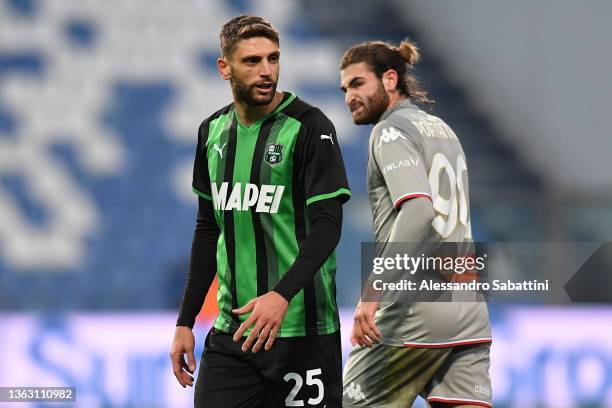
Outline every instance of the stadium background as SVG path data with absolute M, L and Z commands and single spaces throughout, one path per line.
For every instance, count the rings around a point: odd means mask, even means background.
M 609 1 L 532 1 L 363 1 L 179 0 L 0 0 L 0 362 L 0 386 L 77 386 L 78 407 L 156 407 L 189 406 L 193 394 L 176 385 L 167 356 L 188 262 L 197 199 L 189 189 L 197 126 L 203 118 L 230 100 L 229 86 L 215 74 L 219 27 L 230 17 L 245 12 L 266 16 L 281 32 L 282 65 L 280 86 L 321 107 L 336 124 L 354 196 L 346 208 L 342 242 L 338 250 L 338 301 L 343 309 L 345 340 L 359 288 L 359 244 L 372 238 L 365 184 L 366 142 L 370 128 L 353 126 L 339 88 L 338 61 L 346 46 L 365 39 L 400 40 L 408 35 L 422 47 L 423 59 L 416 72 L 437 103 L 433 111 L 446 120 L 461 138 L 469 162 L 473 233 L 478 241 L 609 241 L 612 233 L 612 165 L 609 158 L 612 146 L 608 124 L 611 107 L 612 82 L 608 78 L 612 57 Z M 554 306 L 508 304 L 491 307 L 494 336 L 491 373 L 496 407 L 612 407 L 612 333 L 604 325 L 612 319 L 612 309 L 599 305 Z M 213 307 L 209 304 L 198 323 L 198 355 Z

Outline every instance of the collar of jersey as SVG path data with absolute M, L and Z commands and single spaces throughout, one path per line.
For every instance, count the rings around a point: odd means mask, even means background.
M 287 91 L 281 102 L 274 110 L 250 125 L 244 125 L 240 120 L 234 108 L 234 115 L 236 120 L 239 125 L 247 129 L 258 127 L 262 123 L 267 119 L 276 114 L 282 110 L 292 102 L 296 97 L 296 96 L 293 92 Z
M 379 121 L 381 121 L 385 119 L 393 112 L 401 108 L 407 107 L 411 107 L 415 106 L 408 97 L 404 99 L 400 100 L 392 107 L 383 113 L 380 118 Z

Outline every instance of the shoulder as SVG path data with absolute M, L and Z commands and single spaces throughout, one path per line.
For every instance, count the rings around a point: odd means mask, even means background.
M 422 137 L 421 133 L 415 124 L 421 114 L 426 115 L 426 113 L 417 108 L 407 107 L 393 112 L 387 117 L 379 122 L 373 127 L 371 137 L 372 141 L 378 145 L 393 142 L 397 140 L 410 140 L 415 146 L 420 146 L 422 142 Z
M 418 109 L 416 113 L 410 117 L 410 124 L 414 127 L 415 131 L 421 138 L 426 139 L 454 140 L 458 141 L 458 138 L 452 129 L 444 120 L 437 116 Z
M 292 103 L 283 110 L 283 113 L 299 122 L 305 130 L 314 129 L 322 127 L 326 128 L 327 127 L 332 126 L 332 122 L 319 108 L 308 103 L 296 97 Z
M 204 132 L 208 130 L 210 123 L 222 116 L 229 113 L 234 107 L 234 103 L 230 103 L 217 111 L 203 120 L 200 124 L 198 132 L 200 135 Z

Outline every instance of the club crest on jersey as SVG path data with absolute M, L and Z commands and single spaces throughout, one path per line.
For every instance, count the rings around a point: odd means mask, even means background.
M 283 145 L 279 144 L 275 144 L 271 143 L 266 146 L 264 157 L 265 162 L 271 165 L 275 165 L 281 162 L 283 157 L 282 154 Z

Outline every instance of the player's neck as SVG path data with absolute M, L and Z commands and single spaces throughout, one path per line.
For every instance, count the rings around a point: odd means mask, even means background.
M 234 99 L 235 109 L 236 107 L 236 113 L 240 122 L 244 125 L 249 126 L 256 122 L 270 113 L 275 110 L 282 100 L 285 94 L 277 91 L 272 101 L 266 105 L 250 105 L 238 100 Z
M 391 109 L 399 102 L 407 99 L 407 97 L 402 95 L 398 92 L 390 94 L 389 95 L 389 103 L 387 107 L 387 111 Z

